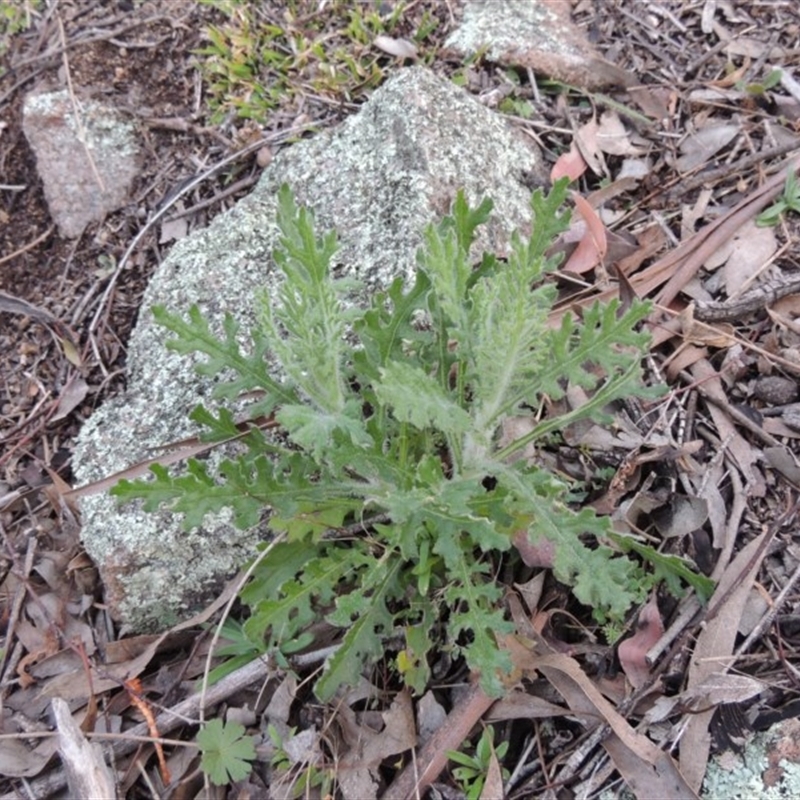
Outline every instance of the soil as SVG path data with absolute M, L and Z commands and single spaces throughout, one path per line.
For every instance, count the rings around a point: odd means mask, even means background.
M 104 290 L 117 262 L 163 200 L 189 179 L 263 135 L 289 127 L 302 114 L 316 110 L 332 124 L 358 107 L 352 103 L 282 107 L 259 125 L 233 118 L 211 125 L 194 52 L 204 44 L 204 27 L 221 19 L 212 6 L 183 0 L 65 1 L 50 3 L 31 28 L 13 37 L 1 61 L 0 96 L 0 364 L 0 528 L 3 538 L 3 623 L 9 631 L 3 657 L 4 723 L 25 716 L 36 730 L 45 727 L 44 709 L 28 691 L 37 679 L 29 669 L 62 653 L 43 621 L 22 624 L 22 595 L 54 599 L 61 619 L 85 619 L 68 650 L 86 659 L 86 647 L 108 649 L 120 645 L 119 634 L 102 614 L 87 614 L 86 597 L 102 612 L 102 587 L 80 548 L 77 509 L 64 502 L 62 492 L 72 485 L 70 461 L 75 435 L 96 406 L 125 386 L 126 347 L 148 279 L 170 245 L 159 242 L 159 228 L 147 231 L 106 299 Z M 798 73 L 800 62 L 800 14 L 790 2 L 727 7 L 717 17 L 718 26 L 751 43 L 749 52 L 730 56 L 709 46 L 709 33 L 701 28 L 701 3 L 628 4 L 622 0 L 583 0 L 574 4 L 574 18 L 605 57 L 628 70 L 650 89 L 649 101 L 664 110 L 669 120 L 657 131 L 627 116 L 650 160 L 649 176 L 612 203 L 622 227 L 635 236 L 653 219 L 667 232 L 649 259 L 670 251 L 683 237 L 681 221 L 692 226 L 723 215 L 762 184 L 784 158 L 798 150 L 799 104 L 759 91 L 702 103 L 691 94 L 712 87 L 729 90 L 762 82 L 765 63 Z M 66 73 L 81 91 L 113 103 L 137 121 L 147 151 L 127 205 L 74 240 L 60 239 L 52 224 L 32 153 L 21 128 L 21 108 L 26 92 L 64 86 Z M 702 394 L 686 405 L 690 423 L 724 439 L 710 408 L 770 410 L 794 402 L 777 403 L 760 396 L 765 379 L 777 373 L 796 388 L 797 372 L 785 366 L 800 347 L 798 330 L 764 314 L 741 311 L 729 321 L 739 339 L 762 349 L 737 355 L 740 370 L 725 385 L 725 396 L 712 401 Z M 766 627 L 746 666 L 771 688 L 749 715 L 777 721 L 783 708 L 795 709 L 799 642 L 795 600 L 784 598 L 779 624 Z M 573 132 L 597 110 L 591 96 L 539 91 L 522 74 L 516 96 L 535 104 L 535 120 L 511 119 L 542 145 L 551 164 L 570 147 Z M 186 206 L 199 206 L 188 218 L 189 230 L 201 226 L 248 191 L 261 169 L 252 152 L 202 183 L 185 198 Z M 769 469 L 761 495 L 747 498 L 741 519 L 742 536 L 751 537 L 780 517 L 785 532 L 796 522 L 797 473 Z M 170 656 L 154 658 L 145 683 L 167 707 L 185 681 L 201 674 L 205 642 L 175 635 Z M 741 126 L 737 144 L 680 175 L 673 165 L 687 134 L 714 113 Z M 770 604 L 790 580 L 796 544 L 790 534 L 775 537 L 757 585 Z M 481 61 L 467 72 L 468 88 L 481 96 L 509 92 L 505 70 Z M 780 272 L 794 279 L 799 270 L 796 221 L 787 216 L 778 228 Z M 708 529 L 693 532 L 686 553 L 712 568 L 714 550 Z M 687 630 L 681 647 L 673 647 L 664 678 L 679 682 L 688 668 Z M 108 688 L 98 689 L 107 715 L 132 718 L 131 702 Z M 540 796 L 553 788 L 543 766 L 536 780 L 520 783 L 512 797 Z M 329 713 L 308 702 L 291 720 L 303 729 Z M 716 367 L 733 352 L 697 335 L 688 345 L 711 348 Z M 587 470 L 581 453 L 573 446 L 560 455 L 575 473 Z M 438 35 L 443 39 L 456 3 L 430 5 L 445 23 Z M 549 740 L 538 746 L 554 771 L 562 755 Z M 547 620 L 553 639 L 571 637 L 567 622 Z M 702 297 L 711 302 L 729 300 L 718 284 L 708 284 Z M 797 440 L 787 414 L 783 441 L 794 454 Z M 121 790 L 134 798 L 144 791 L 134 775 Z M 587 175 L 582 186 L 585 194 L 602 188 L 600 177 Z M 764 445 L 739 417 L 732 417 L 749 441 Z M 736 482 L 719 495 L 723 504 L 735 502 Z M 661 363 L 674 353 L 672 344 L 653 351 Z M 613 671 L 620 666 L 607 647 L 601 660 Z M 582 735 L 571 721 L 560 727 L 560 736 Z M 703 216 L 703 193 L 710 190 L 713 215 Z M 179 769 L 187 787 L 195 785 L 187 762 Z M 440 785 L 442 796 L 459 796 L 452 782 Z M 567 602 L 553 587 L 549 602 Z M 29 304 L 24 315 L 13 299 Z M 621 157 L 607 156 L 614 169 Z M 562 782 L 579 779 L 561 772 Z M 667 374 L 677 382 L 680 368 Z

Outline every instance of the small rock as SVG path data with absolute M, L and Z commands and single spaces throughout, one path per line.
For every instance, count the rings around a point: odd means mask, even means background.
M 23 114 L 23 130 L 36 156 L 38 172 L 42 180 L 49 211 L 62 237 L 77 238 L 90 222 L 102 220 L 108 213 L 121 207 L 127 200 L 130 187 L 139 170 L 137 145 L 133 125 L 112 108 L 90 100 L 77 99 L 74 103 L 66 91 L 30 94 L 25 99 Z
M 779 376 L 765 376 L 757 380 L 753 392 L 754 396 L 758 399 L 770 405 L 776 406 L 789 404 L 796 400 L 798 396 L 798 386 L 796 381 L 791 379 Z
M 469 56 L 485 50 L 487 58 L 506 66 L 528 67 L 549 77 L 589 89 L 596 89 L 617 85 L 627 86 L 635 82 L 633 76 L 605 59 L 591 46 L 581 29 L 571 21 L 570 3 L 563 0 L 505 0 L 501 3 L 478 0 L 467 0 L 464 6 L 463 20 L 459 28 L 444 42 L 446 47 L 462 55 Z

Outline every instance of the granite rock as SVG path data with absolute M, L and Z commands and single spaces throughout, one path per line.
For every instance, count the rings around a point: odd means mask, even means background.
M 93 100 L 76 98 L 72 99 L 66 90 L 46 93 L 31 93 L 25 99 L 23 113 L 23 130 L 36 156 L 37 170 L 42 180 L 48 208 L 61 236 L 71 238 L 79 237 L 88 224 L 100 220 L 126 203 L 132 182 L 139 172 L 139 149 L 134 125 L 113 108 Z
M 447 213 L 458 189 L 463 188 L 472 204 L 489 195 L 496 206 L 479 246 L 503 253 L 514 228 L 530 226 L 530 184 L 542 181 L 540 153 L 510 130 L 505 121 L 460 89 L 420 66 L 399 71 L 354 115 L 337 128 L 286 148 L 275 157 L 253 193 L 204 228 L 177 243 L 151 280 L 129 348 L 128 393 L 105 404 L 85 423 L 76 448 L 74 467 L 79 484 L 94 481 L 153 455 L 153 448 L 197 433 L 186 414 L 200 401 L 207 403 L 212 382 L 197 375 L 190 360 L 164 348 L 165 331 L 153 323 L 150 308 L 156 303 L 181 313 L 196 303 L 219 331 L 225 312 L 234 314 L 246 330 L 253 320 L 253 290 L 277 285 L 271 253 L 276 241 L 276 192 L 287 182 L 300 202 L 314 209 L 318 230 L 336 228 L 341 241 L 336 274 L 355 277 L 370 291 L 387 285 L 396 275 L 411 276 L 425 225 Z M 100 568 L 113 615 L 135 631 L 163 628 L 203 607 L 269 534 L 267 526 L 245 531 L 236 530 L 224 514 L 187 533 L 172 513 L 146 514 L 136 503 L 120 507 L 105 493 L 82 499 L 83 544 Z

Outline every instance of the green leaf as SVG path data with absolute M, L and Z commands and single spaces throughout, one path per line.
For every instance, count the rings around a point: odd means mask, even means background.
M 451 224 L 455 230 L 460 251 L 467 255 L 475 238 L 475 230 L 487 221 L 494 205 L 492 199 L 484 198 L 477 208 L 471 210 L 466 200 L 463 190 L 458 190 L 451 213 L 451 217 L 445 220 L 444 226 L 448 228 Z
M 512 255 L 509 267 L 492 280 L 480 281 L 473 291 L 472 323 L 475 341 L 471 350 L 473 356 L 469 378 L 475 392 L 476 414 L 476 430 L 483 436 L 484 444 L 488 443 L 501 417 L 512 411 L 536 383 L 545 364 L 549 367 L 548 351 L 540 345 L 546 329 L 547 314 L 555 296 L 555 287 L 544 287 L 531 291 L 529 287 L 531 280 L 523 269 L 515 269 L 515 259 Z
M 513 235 L 506 263 L 486 253 L 476 268 L 469 250 L 492 205 L 486 200 L 473 210 L 459 192 L 451 216 L 426 230 L 413 286 L 397 279 L 364 310 L 349 305 L 352 286 L 330 275 L 337 244 L 335 233 L 316 234 L 312 213 L 297 207 L 286 186 L 278 194 L 279 243 L 274 257 L 283 279 L 275 293 L 261 296 L 252 348 L 241 346 L 239 326 L 229 317 L 218 340 L 196 307 L 185 321 L 157 309 L 157 318 L 173 332 L 172 349 L 206 357 L 199 370 L 224 378 L 218 395 L 233 398 L 245 390 L 265 393 L 252 412 L 273 414 L 279 430 L 241 432 L 230 410 L 195 409 L 193 417 L 213 440 L 237 439 L 238 456 L 216 463 L 193 460 L 176 476 L 156 464 L 150 480 L 120 482 L 113 492 L 124 499 L 140 498 L 147 510 L 165 508 L 184 514 L 185 527 L 201 525 L 206 515 L 230 508 L 239 527 L 268 523 L 272 531 L 288 534 L 258 565 L 241 597 L 251 611 L 231 652 L 237 658 L 272 649 L 278 658 L 309 643 L 320 617 L 342 629 L 342 642 L 315 686 L 323 701 L 387 654 L 389 643 L 405 637 L 390 657 L 405 684 L 421 694 L 430 680 L 430 658 L 437 645 L 463 657 L 488 693 L 500 695 L 512 664 L 496 637 L 514 626 L 505 616 L 498 570 L 516 562 L 504 556 L 520 530 L 555 543 L 554 572 L 610 631 L 655 580 L 662 579 L 676 592 L 683 580 L 702 590 L 709 588 L 686 565 L 620 538 L 590 509 L 572 509 L 572 487 L 555 473 L 509 456 L 583 418 L 602 419 L 609 403 L 628 394 L 655 395 L 641 386 L 641 359 L 649 337 L 637 328 L 650 310 L 646 303 L 596 305 L 552 331 L 547 322 L 556 289 L 544 281 L 559 260 L 546 256 L 554 237 L 568 225 L 568 214 L 560 211 L 569 183 L 563 179 L 547 195 L 538 191 L 531 197 L 532 236 Z M 586 390 L 585 405 L 560 414 L 552 403 L 529 434 L 500 448 L 500 426 L 507 415 L 534 412 L 564 395 L 571 385 Z M 787 180 L 782 204 L 798 203 L 796 183 Z M 326 535 L 356 522 L 362 527 L 346 539 Z M 478 763 L 491 752 L 491 735 L 479 742 Z M 467 794 L 479 796 L 481 774 L 474 775 Z M 256 64 L 237 51 L 240 65 L 251 72 Z
M 223 440 L 241 436 L 241 432 L 237 426 L 233 414 L 227 409 L 223 408 L 218 410 L 218 416 L 216 416 L 202 405 L 197 405 L 190 414 L 189 418 L 209 429 L 209 434 L 205 437 L 210 440 Z
M 540 188 L 534 191 L 531 198 L 531 206 L 533 218 L 533 229 L 527 248 L 527 259 L 531 264 L 544 256 L 558 235 L 568 229 L 570 221 L 570 211 L 562 208 L 566 199 L 570 182 L 569 178 L 564 177 L 554 183 L 549 194 L 545 194 Z M 554 269 L 558 261 L 550 261 L 549 269 Z
M 396 586 L 397 576 L 402 564 L 399 558 L 387 555 L 369 565 L 360 578 L 361 591 L 337 598 L 336 611 L 328 617 L 328 622 L 348 629 L 337 652 L 329 659 L 322 676 L 316 684 L 315 693 L 322 702 L 329 701 L 341 685 L 355 685 L 364 666 L 377 660 L 384 654 L 383 638 L 392 632 L 394 623 L 393 616 L 386 605 L 388 600 L 399 593 Z
M 364 350 L 354 354 L 354 359 L 364 375 L 374 380 L 379 376 L 378 369 L 385 366 L 391 360 L 406 360 L 410 357 L 409 350 L 417 343 L 431 338 L 415 325 L 416 314 L 424 308 L 424 302 L 431 283 L 424 271 L 417 271 L 414 286 L 406 293 L 402 278 L 395 279 L 387 291 L 377 293 L 373 296 L 369 310 L 359 319 L 353 323 Z
M 632 550 L 640 555 L 652 564 L 655 569 L 654 580 L 664 580 L 673 596 L 680 596 L 682 592 L 680 581 L 684 581 L 694 589 L 703 604 L 709 600 L 716 586 L 713 580 L 697 572 L 688 561 L 678 556 L 665 554 L 659 552 L 653 548 L 638 541 L 632 537 L 613 533 L 611 537 L 624 553 Z
M 593 609 L 601 620 L 623 618 L 628 610 L 640 598 L 635 578 L 637 571 L 634 564 L 623 556 L 616 556 L 610 548 L 601 546 L 591 549 L 582 543 L 581 536 L 591 533 L 596 537 L 607 535 L 610 530 L 610 523 L 607 518 L 598 518 L 590 508 L 584 508 L 575 514 L 558 503 L 551 504 L 540 502 L 538 512 L 529 529 L 529 534 L 534 542 L 540 535 L 556 544 L 553 572 L 557 579 L 570 586 L 578 600 Z
M 429 297 L 428 305 L 430 312 L 439 307 L 450 321 L 454 332 L 464 334 L 468 331 L 467 312 L 467 291 L 472 270 L 467 253 L 461 249 L 456 231 L 444 223 L 437 226 L 430 225 L 425 232 L 425 249 L 418 254 L 419 268 L 425 272 L 432 283 L 433 295 Z
M 391 408 L 396 418 L 402 422 L 410 423 L 419 429 L 433 427 L 447 434 L 457 434 L 466 432 L 471 426 L 470 416 L 452 400 L 435 379 L 420 369 L 402 362 L 392 362 L 380 370 L 381 382 L 375 386 L 375 392 L 379 400 Z
M 349 393 L 344 374 L 345 332 L 348 317 L 341 303 L 341 296 L 347 288 L 333 280 L 330 274 L 330 262 L 338 247 L 336 235 L 332 232 L 317 238 L 313 226 L 313 215 L 305 209 L 298 209 L 288 188 L 285 184 L 279 192 L 278 221 L 282 234 L 280 245 L 272 255 L 285 276 L 276 296 L 263 292 L 258 308 L 261 327 L 285 373 L 315 407 L 328 414 L 335 414 L 342 411 Z
M 253 641 L 269 641 L 268 647 L 282 648 L 284 644 L 293 640 L 308 626 L 318 618 L 320 608 L 332 603 L 334 589 L 340 581 L 353 570 L 346 552 L 330 548 L 325 555 L 311 557 L 304 561 L 302 571 L 296 577 L 282 582 L 280 587 L 253 603 L 251 617 L 244 623 L 244 633 Z M 251 598 L 255 595 L 252 589 L 249 594 Z
M 462 554 L 461 562 L 453 571 L 460 579 L 448 586 L 444 593 L 445 598 L 453 610 L 448 625 L 448 635 L 457 651 L 462 651 L 471 670 L 478 674 L 481 687 L 491 696 L 500 697 L 507 691 L 502 678 L 510 673 L 512 665 L 509 653 L 498 646 L 496 634 L 512 633 L 516 625 L 505 618 L 499 603 L 502 593 L 501 587 L 485 576 L 486 569 L 483 565 L 472 563 Z M 462 634 L 465 641 L 459 644 L 458 639 Z
M 239 325 L 230 314 L 226 314 L 223 325 L 224 340 L 218 339 L 196 305 L 189 310 L 189 322 L 185 322 L 180 316 L 170 314 L 163 306 L 154 306 L 152 310 L 156 322 L 176 334 L 177 338 L 166 341 L 166 347 L 182 354 L 202 353 L 208 356 L 208 360 L 197 365 L 196 370 L 201 374 L 218 378 L 230 370 L 237 372 L 239 377 L 232 380 L 224 380 L 214 388 L 214 397 L 233 399 L 248 391 L 263 390 L 266 397 L 252 408 L 253 414 L 269 414 L 278 403 L 296 401 L 295 394 L 274 380 L 268 373 L 265 357 L 269 342 L 257 332 L 253 331 L 254 345 L 252 355 L 242 354 L 238 340 Z
M 398 669 L 405 684 L 409 687 L 418 695 L 423 695 L 429 683 L 431 672 L 428 662 L 428 655 L 432 651 L 434 643 L 431 637 L 431 633 L 436 622 L 437 613 L 433 604 L 425 598 L 420 598 L 411 610 L 404 630 L 406 643 L 405 649 L 397 657 Z
M 244 603 L 253 606 L 265 599 L 276 597 L 287 582 L 295 578 L 309 560 L 319 555 L 319 548 L 304 541 L 284 542 L 270 545 L 270 551 L 262 561 L 262 569 L 257 570 L 242 590 L 240 596 Z
M 249 762 L 255 759 L 256 755 L 253 736 L 245 736 L 245 729 L 240 723 L 223 723 L 219 718 L 208 722 L 197 735 L 197 742 L 202 754 L 201 767 L 208 776 L 212 783 L 219 786 L 242 780 L 250 774 L 252 766 Z
M 325 454 L 332 449 L 341 449 L 343 444 L 334 437 L 337 432 L 344 433 L 352 444 L 362 447 L 371 447 L 374 443 L 366 430 L 363 421 L 355 416 L 361 413 L 356 403 L 350 403 L 338 413 L 325 413 L 306 405 L 299 404 L 285 405 L 278 411 L 276 418 L 286 429 L 292 441 L 312 454 L 315 459 L 321 462 Z

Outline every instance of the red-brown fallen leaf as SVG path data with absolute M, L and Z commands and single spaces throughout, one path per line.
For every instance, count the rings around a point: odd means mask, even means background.
M 164 754 L 163 747 L 159 740 L 161 736 L 154 716 L 147 701 L 142 696 L 142 685 L 138 678 L 133 678 L 124 682 L 125 687 L 129 694 L 131 701 L 145 718 L 151 737 L 155 740 L 153 743 L 159 763 L 161 776 L 165 785 L 169 785 L 171 778 Z
M 569 177 L 570 182 L 574 182 L 585 173 L 587 167 L 587 163 L 579 151 L 577 145 L 573 141 L 568 152 L 562 154 L 556 161 L 551 170 L 550 179 L 554 182 L 565 176 Z
M 424 795 L 426 790 L 446 766 L 447 760 L 446 751 L 459 748 L 474 726 L 494 703 L 494 698 L 487 696 L 477 681 L 473 680 L 459 702 L 448 715 L 445 722 L 396 778 L 383 794 L 384 800 L 413 800 Z
M 604 261 L 608 246 L 605 226 L 597 213 L 585 199 L 574 191 L 572 197 L 578 211 L 586 224 L 586 230 L 578 246 L 562 269 L 578 274 L 585 273 Z
M 648 602 L 640 612 L 634 635 L 622 642 L 618 648 L 618 655 L 621 666 L 632 686 L 637 689 L 646 683 L 650 677 L 651 667 L 648 663 L 646 657 L 647 653 L 659 640 L 664 632 L 664 626 L 654 593 Z
M 532 542 L 526 530 L 520 530 L 515 535 L 512 542 L 519 552 L 523 561 L 527 566 L 532 567 L 552 568 L 554 562 L 555 552 L 555 546 L 553 542 L 543 537 L 536 542 Z

